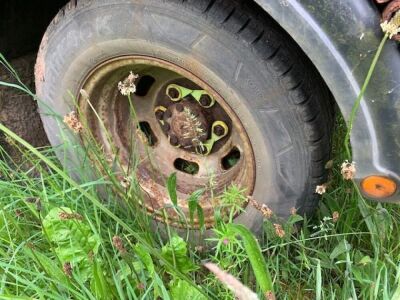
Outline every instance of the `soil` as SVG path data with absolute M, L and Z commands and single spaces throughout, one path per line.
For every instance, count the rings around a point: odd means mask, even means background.
M 0 86 L 0 122 L 14 132 L 31 144 L 36 147 L 40 147 L 49 145 L 49 143 L 41 122 L 36 101 L 30 96 L 25 93 L 14 88 Z M 34 91 L 34 66 L 36 58 L 36 53 L 13 59 L 10 63 L 20 77 L 22 82 L 32 91 Z M 21 160 L 20 152 L 16 148 L 6 141 L 4 134 L 0 134 L 0 144 L 14 160 L 19 161 Z M 0 81 L 11 83 L 17 83 L 14 77 L 6 70 L 4 66 L 0 65 Z

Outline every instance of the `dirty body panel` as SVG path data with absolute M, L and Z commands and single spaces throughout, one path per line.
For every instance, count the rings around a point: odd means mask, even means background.
M 282 0 L 276 1 L 256 0 L 294 39 L 302 48 L 318 69 L 332 92 L 337 103 L 346 120 L 348 120 L 353 106 L 383 35 L 380 26 L 380 15 L 373 2 L 366 0 L 361 1 L 347 0 Z M 390 41 L 386 44 L 373 76 L 365 94 L 352 131 L 351 142 L 354 160 L 357 164 L 357 182 L 370 175 L 386 175 L 400 183 L 400 63 L 398 46 L 394 41 Z M 398 190 L 391 198 L 383 200 L 392 202 L 400 201 L 400 194 Z

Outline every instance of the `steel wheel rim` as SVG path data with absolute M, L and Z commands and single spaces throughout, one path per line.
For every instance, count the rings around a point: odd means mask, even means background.
M 77 96 L 81 113 L 86 120 L 89 128 L 95 139 L 103 148 L 106 157 L 113 157 L 110 144 L 104 131 L 104 127 L 110 132 L 114 146 L 118 151 L 118 158 L 121 162 L 121 169 L 117 171 L 122 181 L 131 166 L 131 154 L 133 149 L 138 153 L 136 177 L 143 193 L 143 205 L 155 219 L 174 225 L 195 228 L 199 228 L 199 219 L 195 216 L 193 223 L 184 223 L 172 207 L 166 187 L 166 178 L 173 173 L 177 174 L 178 205 L 189 220 L 188 198 L 195 191 L 205 187 L 205 194 L 198 200 L 204 214 L 205 226 L 208 228 L 214 224 L 215 218 L 214 213 L 216 206 L 221 206 L 219 197 L 228 186 L 233 184 L 245 189 L 245 196 L 251 196 L 255 182 L 255 164 L 253 152 L 249 138 L 240 120 L 228 103 L 215 90 L 194 74 L 174 64 L 156 58 L 144 56 L 124 56 L 108 60 L 94 68 L 86 77 L 81 87 L 90 98 L 90 102 L 81 95 Z M 170 129 L 167 133 L 159 117 L 157 109 L 161 106 L 172 111 L 170 119 L 164 116 L 161 120 L 173 127 L 179 127 L 182 117 L 178 103 L 184 103 L 184 111 L 196 111 L 196 105 L 200 106 L 196 119 L 206 119 L 207 138 L 211 138 L 213 126 L 221 117 L 228 128 L 228 134 L 215 143 L 209 156 L 200 154 L 197 146 L 189 149 L 173 145 L 170 132 L 177 133 L 179 141 L 186 141 L 178 130 Z M 216 101 L 212 108 L 205 108 L 190 95 L 178 102 L 171 101 L 166 91 L 171 84 L 177 84 L 186 88 L 205 91 Z M 128 98 L 118 91 L 118 83 L 124 79 L 130 71 L 140 75 L 136 82 L 138 89 L 135 94 L 131 95 L 137 118 L 137 123 L 132 118 Z M 179 169 L 176 164 L 178 159 L 198 165 L 198 171 L 194 174 L 186 172 L 186 168 Z M 152 78 L 154 81 L 144 95 L 140 95 L 143 78 Z M 145 135 L 147 141 L 143 142 L 143 130 L 136 130 L 138 124 L 142 125 L 147 124 L 152 134 Z M 223 161 L 233 153 L 239 157 L 233 166 L 226 166 Z M 149 142 L 153 134 L 155 138 L 154 143 Z M 190 118 L 184 117 L 184 123 Z M 166 214 L 169 220 L 164 220 Z M 169 103 L 167 108 L 164 103 Z

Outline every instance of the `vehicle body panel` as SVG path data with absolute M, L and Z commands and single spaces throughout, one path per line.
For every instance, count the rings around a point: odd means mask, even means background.
M 377 49 L 383 36 L 380 26 L 380 14 L 372 1 L 348 0 L 255 0 L 261 6 L 280 24 L 299 45 L 315 65 L 330 89 L 344 117 L 348 121 L 354 103 L 359 93 Z M 385 46 L 377 65 L 373 76 L 364 96 L 354 124 L 351 136 L 353 159 L 357 165 L 356 181 L 360 182 L 364 178 L 370 175 L 386 175 L 396 180 L 399 186 L 400 178 L 400 64 L 398 44 L 390 40 Z M 385 201 L 400 201 L 399 189 L 397 193 Z

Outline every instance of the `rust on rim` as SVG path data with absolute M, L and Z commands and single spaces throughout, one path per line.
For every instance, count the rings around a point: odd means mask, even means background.
M 189 212 L 188 197 L 200 188 L 205 190 L 198 203 L 202 207 L 206 229 L 214 224 L 215 207 L 221 205 L 220 195 L 232 184 L 245 190 L 245 196 L 252 195 L 255 182 L 255 164 L 253 152 L 248 136 L 241 122 L 231 107 L 215 90 L 194 74 L 172 63 L 156 58 L 144 56 L 122 56 L 107 61 L 94 68 L 84 81 L 82 87 L 90 97 L 90 103 L 81 96 L 77 97 L 82 116 L 86 119 L 89 128 L 94 138 L 101 146 L 106 157 L 118 158 L 119 166 L 112 165 L 121 180 L 131 173 L 134 167 L 135 177 L 143 192 L 143 199 L 141 203 L 154 218 L 175 226 L 198 228 L 200 224 L 196 214 L 193 223 L 183 223 L 173 207 L 166 186 L 167 178 L 173 173 L 177 173 L 177 185 L 178 205 L 189 221 Z M 119 93 L 117 85 L 132 71 L 140 76 L 136 81 L 137 91 L 131 95 L 132 101 Z M 167 90 L 170 85 L 181 87 L 185 91 L 195 91 L 192 96 L 185 92 L 180 100 L 170 99 L 177 95 L 168 95 Z M 207 153 L 201 150 L 203 143 L 209 145 Z

